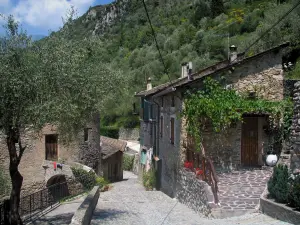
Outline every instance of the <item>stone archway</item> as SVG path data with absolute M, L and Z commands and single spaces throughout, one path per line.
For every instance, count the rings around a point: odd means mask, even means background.
M 46 185 L 48 189 L 48 193 L 50 194 L 53 199 L 54 202 L 58 201 L 63 198 L 69 196 L 69 191 L 66 177 L 62 174 L 58 174 L 53 176 L 48 180 Z

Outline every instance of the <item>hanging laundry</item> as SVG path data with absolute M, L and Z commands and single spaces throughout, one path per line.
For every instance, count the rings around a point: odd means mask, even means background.
M 141 154 L 140 162 L 141 164 L 146 165 L 147 157 L 147 153 L 145 149 L 142 149 Z
M 153 152 L 153 148 L 150 148 L 147 152 L 147 156 L 146 169 L 145 167 L 146 171 L 147 172 L 151 169 L 152 159 Z

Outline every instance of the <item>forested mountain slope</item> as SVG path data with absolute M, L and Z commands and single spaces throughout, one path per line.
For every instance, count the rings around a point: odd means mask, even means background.
M 145 0 L 154 29 L 156 33 L 158 43 L 168 72 L 172 80 L 180 76 L 180 63 L 192 60 L 195 71 L 228 57 L 228 46 L 235 44 L 241 53 L 256 39 L 296 4 L 300 0 L 163 0 Z M 74 21 L 71 34 L 71 38 L 78 39 L 88 37 L 98 37 L 102 39 L 101 58 L 102 62 L 109 62 L 113 67 L 121 70 L 128 80 L 128 84 L 119 88 L 124 88 L 124 96 L 120 98 L 114 111 L 121 114 L 129 110 L 133 101 L 134 92 L 145 89 L 145 82 L 148 77 L 152 78 L 154 85 L 160 84 L 168 81 L 168 76 L 164 73 L 164 69 L 159 57 L 143 5 L 142 0 L 119 0 L 109 5 L 92 7 L 86 14 Z M 249 56 L 289 40 L 296 49 L 300 44 L 300 6 L 298 6 L 266 35 L 245 53 Z M 298 56 L 298 52 L 294 58 L 295 63 Z

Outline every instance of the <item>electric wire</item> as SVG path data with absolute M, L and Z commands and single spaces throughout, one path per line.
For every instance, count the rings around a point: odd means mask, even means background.
M 256 44 L 271 30 L 277 25 L 294 10 L 300 5 L 300 0 L 297 2 L 299 3 L 297 3 L 289 10 L 282 16 L 269 28 L 257 39 L 244 50 L 244 54 L 245 53 Z
M 152 25 L 152 24 L 149 14 L 147 7 L 144 0 L 142 0 L 143 4 L 147 17 L 149 23 L 152 31 L 153 37 L 155 41 L 156 47 L 159 53 L 160 58 L 164 68 L 164 73 L 167 74 L 169 81 L 172 87 L 174 88 L 169 74 L 168 74 L 166 66 L 160 50 L 157 40 L 155 31 Z

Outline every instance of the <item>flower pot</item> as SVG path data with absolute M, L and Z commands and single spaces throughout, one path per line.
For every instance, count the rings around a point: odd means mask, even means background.
M 267 154 L 266 163 L 268 166 L 275 166 L 278 160 L 278 158 L 276 154 L 269 154 L 268 156 Z

